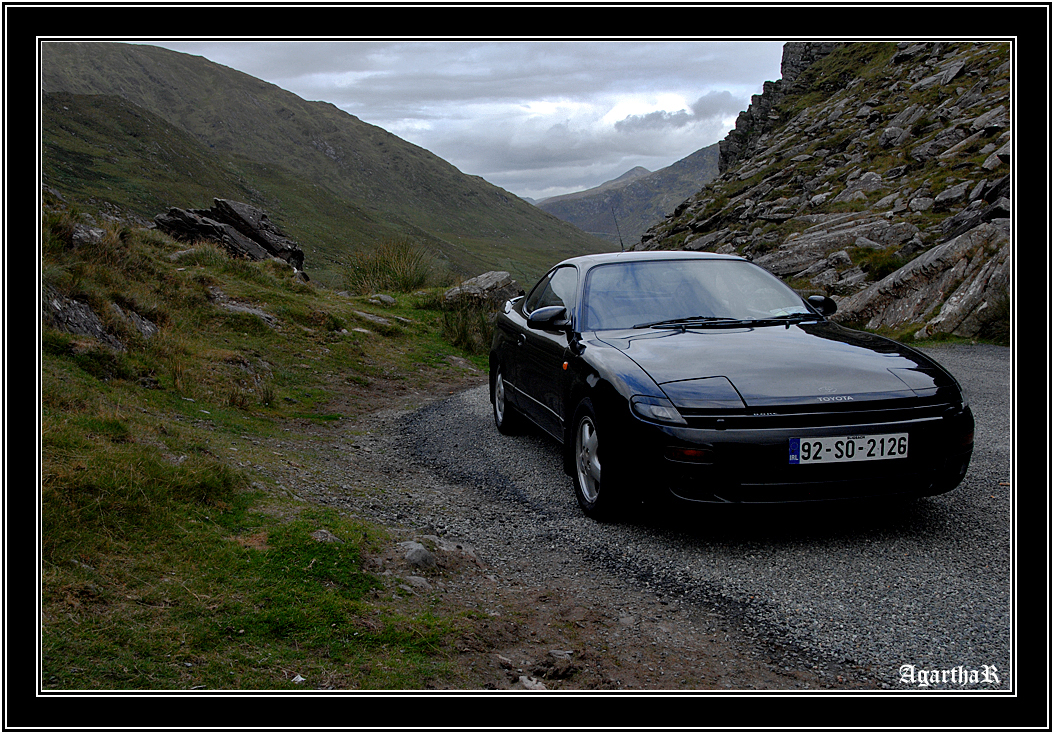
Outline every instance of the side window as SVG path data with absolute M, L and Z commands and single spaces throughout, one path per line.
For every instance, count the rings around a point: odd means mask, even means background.
M 524 307 L 525 311 L 529 313 L 546 306 L 566 306 L 569 311 L 573 310 L 576 299 L 578 276 L 576 268 L 572 266 L 565 266 L 556 269 L 538 284 L 528 297 Z

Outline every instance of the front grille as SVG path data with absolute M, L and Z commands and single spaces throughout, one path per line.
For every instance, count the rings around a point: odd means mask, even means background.
M 945 417 L 959 408 L 944 402 L 925 402 L 912 398 L 901 400 L 878 401 L 869 403 L 837 403 L 818 405 L 767 406 L 748 411 L 729 411 L 725 412 L 680 410 L 689 427 L 696 428 L 737 430 L 742 429 L 769 429 L 821 427 L 830 426 L 893 423 Z

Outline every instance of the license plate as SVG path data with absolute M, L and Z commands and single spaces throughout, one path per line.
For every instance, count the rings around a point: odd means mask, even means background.
M 813 464 L 864 461 L 905 458 L 908 454 L 908 433 L 898 433 L 896 434 L 849 436 L 841 437 L 793 438 L 789 439 L 789 464 Z

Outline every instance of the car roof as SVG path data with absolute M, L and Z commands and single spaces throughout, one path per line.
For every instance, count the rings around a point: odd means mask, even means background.
M 745 258 L 735 255 L 706 252 L 678 251 L 625 251 L 621 252 L 600 253 L 575 257 L 562 261 L 557 265 L 576 265 L 584 271 L 596 265 L 620 262 L 676 260 L 739 260 L 746 261 Z

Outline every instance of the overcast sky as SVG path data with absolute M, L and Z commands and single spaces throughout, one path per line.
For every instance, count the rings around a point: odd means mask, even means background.
M 479 176 L 522 197 L 538 199 L 593 187 L 639 166 L 655 171 L 724 138 L 765 81 L 779 79 L 783 41 L 659 41 L 453 42 L 189 41 L 148 43 L 203 57 L 280 86 L 307 100 L 327 102 L 444 158 L 465 173 Z

